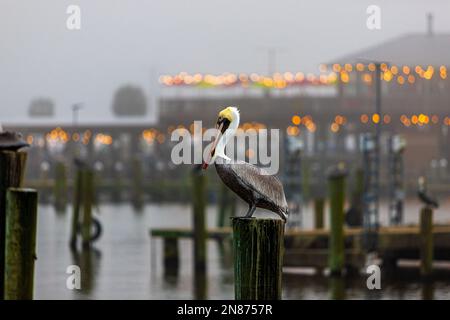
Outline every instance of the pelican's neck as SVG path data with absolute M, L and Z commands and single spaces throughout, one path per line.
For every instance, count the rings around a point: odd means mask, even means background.
M 217 157 L 223 158 L 224 159 L 228 161 L 231 161 L 231 159 L 225 155 L 225 147 L 234 136 L 239 126 L 239 122 L 240 120 L 239 115 L 237 112 L 234 119 L 230 124 L 228 128 L 220 139 L 216 147 L 216 151 Z

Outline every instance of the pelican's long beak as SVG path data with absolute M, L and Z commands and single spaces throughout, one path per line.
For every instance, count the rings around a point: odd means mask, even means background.
M 217 134 L 215 138 L 210 151 L 206 160 L 207 161 L 203 161 L 202 168 L 204 170 L 206 170 L 211 160 L 214 155 L 216 147 L 220 138 L 221 138 L 223 126 L 223 121 L 221 124 L 217 123 L 216 127 L 217 131 Z

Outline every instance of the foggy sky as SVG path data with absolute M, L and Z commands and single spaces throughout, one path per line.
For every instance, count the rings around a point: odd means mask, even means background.
M 434 13 L 434 32 L 450 32 L 450 2 L 445 0 L 398 0 L 394 1 L 356 0 L 315 0 L 311 1 L 291 0 L 272 1 L 252 0 L 230 1 L 204 0 L 85 0 L 81 1 L 49 0 L 30 1 L 18 0 L 0 0 L 0 122 L 12 122 L 25 119 L 31 99 L 42 96 L 51 97 L 56 103 L 56 119 L 71 119 L 70 105 L 83 100 L 85 107 L 80 114 L 80 120 L 112 119 L 111 104 L 114 91 L 123 84 L 134 84 L 143 87 L 148 96 L 153 95 L 157 76 L 164 73 L 195 72 L 215 73 L 230 72 L 267 72 L 267 47 L 278 48 L 276 70 L 281 71 L 297 71 L 316 72 L 319 64 L 405 33 L 426 31 L 426 12 Z M 372 32 L 366 28 L 366 8 L 372 4 L 380 5 L 382 30 Z M 71 31 L 66 28 L 66 9 L 71 3 L 81 6 L 81 31 Z

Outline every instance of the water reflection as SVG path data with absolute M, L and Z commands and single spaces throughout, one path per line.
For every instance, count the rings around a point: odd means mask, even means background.
M 146 206 L 141 214 L 134 214 L 131 205 L 109 205 L 101 207 L 100 219 L 104 228 L 103 236 L 91 250 L 71 253 L 68 247 L 70 224 L 70 214 L 57 215 L 51 206 L 43 206 L 39 208 L 38 243 L 38 258 L 36 262 L 35 295 L 37 299 L 195 299 L 203 298 L 214 299 L 234 299 L 234 292 L 231 242 L 225 241 L 221 244 L 214 240 L 208 240 L 208 254 L 207 273 L 194 278 L 195 272 L 192 259 L 192 241 L 188 239 L 179 241 L 179 268 L 176 274 L 165 273 L 163 257 L 163 240 L 149 238 L 149 228 L 191 226 L 191 210 L 189 206 L 167 205 Z M 368 290 L 366 285 L 367 277 L 363 275 L 333 279 L 306 270 L 294 271 L 287 270 L 283 275 L 283 299 L 450 299 L 450 279 L 448 271 L 434 278 L 429 282 L 422 282 L 415 268 L 402 268 L 392 276 L 383 274 L 381 282 L 382 290 Z M 69 291 L 66 286 L 67 275 L 66 270 L 70 264 L 78 264 L 82 270 L 82 291 Z M 208 222 L 211 227 L 216 225 L 216 208 L 210 207 L 208 211 Z
M 89 296 L 95 288 L 95 279 L 98 272 L 99 272 L 101 259 L 101 251 L 92 246 L 88 248 L 84 248 L 80 251 L 76 250 L 71 250 L 72 260 L 73 264 L 79 266 L 81 271 L 81 290 L 78 292 L 82 295 Z
M 329 278 L 330 298 L 330 299 L 337 300 L 342 300 L 346 298 L 346 294 L 345 283 L 344 278 L 340 277 L 335 277 L 333 276 Z

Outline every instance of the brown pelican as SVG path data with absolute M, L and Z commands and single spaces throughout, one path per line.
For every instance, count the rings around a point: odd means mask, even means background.
M 216 125 L 218 132 L 208 155 L 207 161 L 203 162 L 203 169 L 206 169 L 210 163 L 215 163 L 216 170 L 223 183 L 227 186 L 241 198 L 248 203 L 249 209 L 245 217 L 251 217 L 257 207 L 269 210 L 279 215 L 285 222 L 288 215 L 288 208 L 282 184 L 276 176 L 270 175 L 263 169 L 242 161 L 233 161 L 225 155 L 225 148 L 227 144 L 234 135 L 239 125 L 240 117 L 239 110 L 235 107 L 228 107 L 220 112 Z
M 434 208 L 438 208 L 440 206 L 439 205 L 436 199 L 432 198 L 427 192 L 426 181 L 425 179 L 422 175 L 418 180 L 418 193 L 417 193 L 420 200 L 427 206 Z
M 30 145 L 24 141 L 23 142 L 22 135 L 20 134 L 15 132 L 7 131 L 2 131 L 0 125 L 0 149 L 2 150 L 6 150 L 15 151 L 20 149 L 24 147 L 28 147 Z

